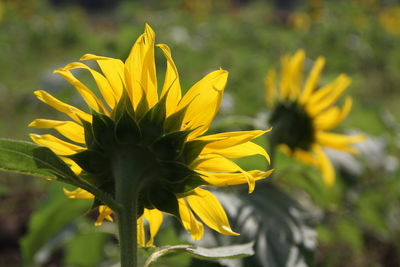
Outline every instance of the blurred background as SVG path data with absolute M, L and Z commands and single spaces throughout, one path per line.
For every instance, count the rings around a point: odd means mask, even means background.
M 136 0 L 0 0 L 0 137 L 28 140 L 28 132 L 38 132 L 26 127 L 35 118 L 63 119 L 61 115 L 38 101 L 32 93 L 40 88 L 73 105 L 83 106 L 79 96 L 72 87 L 51 71 L 81 58 L 86 53 L 125 59 L 132 45 L 148 22 L 157 33 L 156 42 L 169 44 L 179 72 L 183 90 L 187 89 L 207 73 L 220 67 L 229 71 L 229 80 L 220 112 L 211 131 L 265 128 L 268 115 L 264 94 L 264 78 L 269 68 L 279 67 L 281 56 L 301 48 L 306 51 L 309 66 L 320 55 L 326 57 L 327 63 L 322 76 L 322 84 L 331 81 L 341 73 L 346 73 L 354 80 L 347 93 L 354 98 L 353 111 L 337 131 L 348 133 L 364 133 L 368 138 L 357 146 L 361 153 L 357 158 L 332 151 L 328 152 L 337 168 L 337 182 L 333 188 L 327 188 L 322 184 L 320 175 L 314 170 L 281 155 L 276 159 L 276 170 L 282 170 L 272 181 L 279 189 L 279 194 L 270 193 L 267 201 L 281 207 L 285 214 L 277 213 L 275 207 L 252 206 L 255 221 L 245 224 L 259 230 L 258 235 L 269 241 L 265 244 L 259 240 L 256 250 L 258 257 L 256 265 L 244 262 L 202 262 L 183 255 L 168 257 L 156 266 L 338 266 L 400 266 L 400 174 L 399 167 L 400 145 L 400 2 L 387 0 L 274 0 Z M 106 223 L 100 227 L 92 226 L 96 213 L 89 212 L 90 202 L 82 200 L 68 200 L 62 193 L 63 185 L 21 175 L 0 172 L 0 266 L 18 266 L 23 263 L 27 266 L 112 266 L 118 257 L 117 243 L 113 235 L 116 226 Z M 176 220 L 169 220 L 163 225 L 156 244 L 178 244 L 192 241 L 178 229 Z M 233 188 L 221 193 L 220 200 L 226 204 L 234 228 L 241 214 L 229 207 L 229 197 L 238 193 Z M 200 245 L 213 246 L 227 243 L 210 234 Z M 242 161 L 248 168 L 261 168 L 266 164 L 258 158 Z M 277 216 L 283 216 L 283 220 L 293 220 L 293 225 L 282 230 Z M 157 53 L 157 68 L 160 74 L 165 68 L 162 55 Z M 84 71 L 77 75 L 88 84 L 95 85 Z M 298 208 L 294 217 L 292 205 Z M 281 247 L 282 237 L 287 247 Z M 263 138 L 259 143 L 267 145 Z M 279 236 L 282 231 L 288 235 Z M 145 256 L 150 250 L 143 250 Z

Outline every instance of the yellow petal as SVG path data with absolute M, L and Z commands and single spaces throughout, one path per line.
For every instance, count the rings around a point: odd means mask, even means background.
M 289 74 L 290 72 L 288 97 L 293 100 L 297 99 L 299 97 L 301 88 L 303 72 L 304 62 L 305 58 L 305 54 L 304 50 L 298 50 L 295 54 L 291 59 L 290 63 L 290 67 Z
M 303 105 L 308 99 L 309 98 L 316 87 L 317 86 L 320 75 L 325 63 L 325 58 L 323 57 L 318 57 L 315 63 L 314 64 L 312 69 L 305 84 L 304 89 L 300 97 L 299 102 Z
M 276 86 L 275 82 L 276 76 L 276 71 L 273 69 L 269 71 L 266 77 L 265 81 L 266 95 L 265 93 L 266 98 L 266 102 L 268 107 L 271 108 L 273 107 L 274 100 L 276 92 Z
M 68 65 L 64 67 L 64 70 L 77 69 L 85 69 L 89 71 L 93 77 L 102 96 L 111 109 L 113 109 L 116 104 L 117 100 L 117 96 L 114 93 L 114 91 L 111 86 L 108 80 L 102 75 L 96 71 L 90 68 L 84 64 L 79 62 L 75 62 L 75 63 L 68 64 Z
M 154 48 L 155 34 L 149 25 L 146 24 L 145 31 L 137 40 L 133 46 L 129 55 L 125 63 L 125 78 L 129 93 L 135 108 L 137 107 L 142 98 L 146 99 L 149 108 L 153 107 L 158 101 L 157 84 L 154 55 Z
M 75 142 L 84 144 L 85 142 L 84 134 L 84 130 L 82 126 L 71 121 L 61 121 L 53 120 L 41 119 L 37 119 L 33 121 L 28 125 L 30 127 L 46 129 L 54 129 L 56 130 L 64 136 L 71 140 Z
M 302 162 L 306 163 L 306 164 L 314 166 L 318 166 L 317 162 L 316 161 L 314 153 L 312 153 L 306 150 L 300 149 L 296 149 L 296 150 L 292 152 L 290 148 L 286 145 L 283 144 L 278 146 L 280 151 L 287 155 L 291 156 Z
M 336 106 L 329 108 L 323 112 L 318 114 L 314 119 L 314 124 L 316 128 L 316 129 L 323 130 L 331 129 L 338 125 L 341 122 L 346 118 L 351 109 L 352 104 L 352 100 L 351 97 L 347 97 L 344 104 L 342 108 L 340 109 Z
M 72 199 L 93 199 L 94 197 L 94 195 L 87 191 L 83 189 L 79 188 L 76 189 L 72 191 L 66 190 L 68 189 L 63 188 L 64 194 L 68 197 Z
M 187 107 L 182 124 L 182 130 L 189 129 L 193 130 L 188 137 L 188 141 L 202 134 L 207 131 L 213 119 L 219 108 L 222 98 L 223 93 L 228 77 L 228 72 L 223 70 L 218 70 L 208 74 L 191 88 L 184 96 L 179 103 L 177 110 L 180 110 Z
M 316 133 L 316 142 L 320 145 L 324 147 L 328 147 L 339 150 L 346 151 L 352 153 L 357 153 L 356 151 L 351 145 L 364 140 L 365 137 L 360 135 L 355 136 L 351 136 L 340 134 L 325 132 L 320 131 Z
M 245 171 L 242 168 L 232 161 L 228 159 L 221 156 L 211 156 L 209 157 L 199 158 L 192 163 L 192 167 L 197 170 L 210 172 L 225 173 L 232 173 L 239 172 L 243 174 L 246 178 L 246 180 L 249 186 L 249 193 L 253 193 L 255 186 L 255 181 L 254 177 L 249 174 Z
M 201 171 L 197 170 L 198 173 L 201 174 L 203 179 L 207 182 L 213 186 L 223 186 L 238 185 L 242 184 L 247 183 L 247 176 L 242 173 L 217 173 Z M 255 181 L 260 180 L 266 178 L 272 174 L 273 170 L 266 171 L 266 172 L 258 170 L 253 170 L 251 171 L 246 172 L 253 177 Z
M 143 213 L 144 218 L 148 221 L 149 225 L 150 233 L 150 238 L 148 242 L 147 241 L 146 246 L 150 246 L 153 245 L 154 239 L 162 223 L 163 219 L 162 212 L 156 209 L 144 209 L 144 215 Z
M 191 208 L 201 220 L 211 228 L 220 233 L 227 235 L 234 235 L 236 236 L 240 234 L 233 231 L 230 227 L 229 221 L 223 208 L 215 196 L 211 193 L 209 191 L 198 188 L 197 187 L 194 191 L 195 194 L 190 195 L 186 197 L 189 204 Z
M 85 148 L 66 142 L 55 137 L 49 134 L 42 135 L 34 134 L 30 134 L 31 139 L 37 144 L 43 146 L 47 147 L 50 149 L 55 153 L 59 155 L 71 155 L 83 150 L 85 150 Z
M 104 205 L 100 205 L 98 209 L 99 213 L 98 217 L 95 223 L 95 226 L 100 226 L 104 220 L 105 219 L 112 222 L 113 221 L 113 217 L 112 219 L 111 215 L 113 212 L 110 208 Z
M 228 158 L 238 158 L 250 156 L 255 155 L 262 155 L 270 164 L 270 158 L 266 151 L 260 146 L 254 143 L 250 142 L 245 143 L 225 148 L 212 148 L 212 146 L 207 146 L 201 151 L 200 156 L 202 155 L 213 154 L 218 154 Z
M 168 46 L 164 44 L 160 44 L 156 45 L 162 50 L 167 61 L 167 66 L 164 83 L 161 95 L 162 98 L 167 93 L 166 108 L 166 115 L 167 117 L 176 111 L 177 106 L 181 98 L 181 90 L 178 72 L 174 62 L 172 58 L 170 50 Z
M 82 171 L 82 170 L 79 165 L 75 163 L 72 159 L 65 157 L 60 156 L 61 159 L 68 165 L 69 165 L 70 169 L 77 175 L 79 175 Z
M 266 133 L 272 130 L 272 128 L 266 130 L 259 130 L 243 131 L 227 132 L 209 135 L 199 137 L 194 140 L 212 141 L 214 142 L 209 143 L 206 147 L 210 149 L 222 149 L 237 145 L 242 144 L 257 138 Z
M 74 76 L 68 69 L 63 68 L 61 69 L 55 70 L 54 73 L 56 73 L 63 77 L 65 79 L 72 85 L 76 88 L 79 93 L 88 105 L 89 107 L 98 112 L 106 113 L 107 115 L 104 105 L 97 97 L 92 91 L 76 78 Z
M 70 105 L 64 103 L 52 96 L 46 92 L 41 90 L 39 90 L 34 92 L 38 99 L 52 107 L 57 110 L 64 113 L 70 117 L 74 120 L 79 123 L 81 123 L 81 119 L 90 122 L 92 121 L 92 116 Z
M 306 107 L 309 112 L 313 117 L 331 105 L 342 95 L 345 90 L 351 83 L 351 79 L 346 75 L 342 74 L 332 83 L 322 88 L 316 92 L 310 97 L 308 102 L 306 103 Z
M 179 198 L 181 199 L 178 199 L 179 206 L 179 210 L 181 221 L 185 229 L 189 231 L 191 235 L 194 240 L 198 240 L 201 239 L 204 233 L 204 227 L 202 223 L 197 220 L 192 212 L 183 198 Z
M 137 219 L 137 242 L 139 246 L 145 247 L 146 244 L 145 239 L 145 233 L 144 229 L 143 216 L 141 216 L 141 217 Z
M 79 60 L 96 60 L 97 64 L 99 65 L 101 70 L 109 82 L 117 99 L 121 99 L 120 98 L 123 92 L 125 86 L 124 73 L 124 64 L 121 60 L 107 57 L 103 57 L 90 54 L 86 54 Z
M 328 187 L 330 187 L 334 184 L 335 178 L 335 174 L 333 166 L 326 154 L 325 154 L 320 146 L 314 146 L 313 150 L 317 156 L 317 160 L 319 165 L 320 170 L 321 170 L 324 182 Z

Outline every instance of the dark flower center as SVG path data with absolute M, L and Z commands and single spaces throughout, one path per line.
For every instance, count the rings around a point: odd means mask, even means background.
M 302 106 L 298 102 L 287 101 L 278 104 L 275 108 L 271 116 L 269 121 L 273 128 L 271 137 L 273 142 L 277 144 L 285 144 L 293 151 L 297 148 L 309 150 L 315 139 L 314 132 L 314 128 L 312 119 Z

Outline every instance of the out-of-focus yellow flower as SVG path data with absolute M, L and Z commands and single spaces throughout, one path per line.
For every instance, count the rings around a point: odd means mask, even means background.
M 332 82 L 319 88 L 319 78 L 325 62 L 323 56 L 317 59 L 307 78 L 303 84 L 303 74 L 305 55 L 304 50 L 299 50 L 293 55 L 285 55 L 281 61 L 281 70 L 279 84 L 275 83 L 277 79 L 276 71 L 273 69 L 268 72 L 266 79 L 266 101 L 268 106 L 274 110 L 269 121 L 273 128 L 271 140 L 285 152 L 290 154 L 301 161 L 316 167 L 321 171 L 326 185 L 330 186 L 334 183 L 335 175 L 333 167 L 329 159 L 323 150 L 324 147 L 336 149 L 353 153 L 357 153 L 351 145 L 364 139 L 362 136 L 350 136 L 329 132 L 329 130 L 337 126 L 348 114 L 352 105 L 352 98 L 346 97 L 342 108 L 338 107 L 335 103 L 350 84 L 351 79 L 343 73 Z
M 164 82 L 159 94 L 157 82 L 154 53 L 155 41 L 155 33 L 147 24 L 144 33 L 138 38 L 125 62 L 117 59 L 87 54 L 80 59 L 97 62 L 101 72 L 94 70 L 82 62 L 75 62 L 55 71 L 74 86 L 92 111 L 91 114 L 63 102 L 44 91 L 35 91 L 38 99 L 73 119 L 65 121 L 37 119 L 30 123 L 30 127 L 54 129 L 69 141 L 60 139 L 50 134 L 31 134 L 32 140 L 37 144 L 48 147 L 65 161 L 77 175 L 115 198 L 116 165 L 122 160 L 128 160 L 140 174 L 140 179 L 136 180 L 138 191 L 138 243 L 143 246 L 152 244 L 155 236 L 163 220 L 163 213 L 176 216 L 196 240 L 203 236 L 203 223 L 218 232 L 228 235 L 239 235 L 231 229 L 224 209 L 213 194 L 200 186 L 225 186 L 248 183 L 250 193 L 254 190 L 256 180 L 266 178 L 272 172 L 256 170 L 245 171 L 230 159 L 255 155 L 259 154 L 269 160 L 269 156 L 264 149 L 250 141 L 268 132 L 263 130 L 228 132 L 204 136 L 219 108 L 229 73 L 222 69 L 211 72 L 199 81 L 182 96 L 178 72 L 171 55 L 169 47 L 164 44 L 156 45 L 166 58 L 166 70 Z M 99 89 L 96 93 L 75 77 L 71 71 L 76 69 L 87 70 L 93 77 Z M 104 219 L 111 221 L 113 211 L 103 203 L 99 203 L 99 216 L 95 225 L 100 225 Z M 79 188 L 73 191 L 65 190 L 65 194 L 71 198 L 96 198 L 92 194 Z M 149 231 L 144 231 L 145 219 L 149 225 Z
M 397 35 L 400 34 L 400 6 L 396 6 L 392 7 L 387 7 L 383 9 L 382 10 L 379 15 L 379 20 L 381 25 L 386 32 L 393 35 Z
M 303 12 L 294 12 L 289 15 L 289 24 L 295 29 L 307 32 L 309 30 L 311 22 L 310 17 L 307 13 Z

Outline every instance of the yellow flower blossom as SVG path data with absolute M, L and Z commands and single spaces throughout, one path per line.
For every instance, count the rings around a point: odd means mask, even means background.
M 265 150 L 251 141 L 270 130 L 242 131 L 205 135 L 219 108 L 229 73 L 222 69 L 211 72 L 195 84 L 182 97 L 178 72 L 171 55 L 169 47 L 164 44 L 155 44 L 155 33 L 147 24 L 144 33 L 136 40 L 125 62 L 112 58 L 87 54 L 80 59 L 84 62 L 74 62 L 54 71 L 73 85 L 91 110 L 89 113 L 61 101 L 44 91 L 35 91 L 38 99 L 68 116 L 70 120 L 62 121 L 46 119 L 37 119 L 30 123 L 30 127 L 54 129 L 62 138 L 49 134 L 30 134 L 35 143 L 49 148 L 63 159 L 77 175 L 112 196 L 115 194 L 114 160 L 122 150 L 132 161 L 132 165 L 137 166 L 142 180 L 139 181 L 137 225 L 138 244 L 145 246 L 151 245 L 163 221 L 163 213 L 177 217 L 185 229 L 189 231 L 194 239 L 201 239 L 204 229 L 203 223 L 218 232 L 228 235 L 239 235 L 231 229 L 224 210 L 214 195 L 203 186 L 225 186 L 248 183 L 250 193 L 254 190 L 256 180 L 268 177 L 272 171 L 244 170 L 230 159 L 259 155 L 269 161 L 269 157 Z M 155 60 L 155 46 L 164 55 L 166 62 L 165 80 L 159 92 L 157 83 Z M 87 86 L 73 75 L 74 69 L 81 69 L 89 72 L 97 85 L 98 93 Z M 96 225 L 100 225 L 104 219 L 112 221 L 112 210 L 101 202 Z M 96 198 L 89 192 L 79 188 L 73 191 L 65 190 L 65 194 L 71 198 Z M 89 67 L 85 61 L 96 61 L 99 70 Z M 144 224 L 149 226 L 148 232 L 144 230 Z
M 357 153 L 351 145 L 362 140 L 364 136 L 350 136 L 328 132 L 342 122 L 351 110 L 352 102 L 351 97 L 346 97 L 342 107 L 337 107 L 336 102 L 351 83 L 350 78 L 344 74 L 339 75 L 334 81 L 321 87 L 319 85 L 319 79 L 326 60 L 322 57 L 317 58 L 306 80 L 303 82 L 303 74 L 305 55 L 304 50 L 299 50 L 293 55 L 287 55 L 282 58 L 279 83 L 276 82 L 277 74 L 274 69 L 270 70 L 265 78 L 267 106 L 274 109 L 270 119 L 273 128 L 271 140 L 283 151 L 290 154 L 301 161 L 316 167 L 321 171 L 326 185 L 330 186 L 334 183 L 335 177 L 334 169 L 323 148 L 331 148 L 352 153 Z

